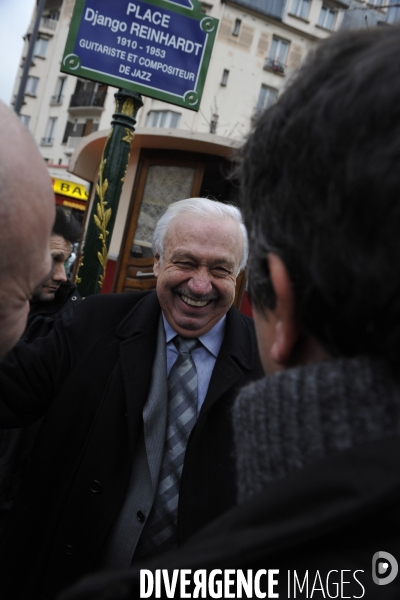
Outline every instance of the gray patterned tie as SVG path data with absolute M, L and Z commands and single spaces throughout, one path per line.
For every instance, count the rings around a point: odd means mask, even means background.
M 161 553 L 176 546 L 176 530 L 180 480 L 188 438 L 197 418 L 197 395 L 198 385 L 196 368 L 191 353 L 201 343 L 195 338 L 190 339 L 177 336 L 173 341 L 179 352 L 178 357 L 171 369 L 168 380 L 168 412 L 165 444 L 158 487 L 152 510 L 143 531 L 135 552 L 135 560 L 140 557 Z

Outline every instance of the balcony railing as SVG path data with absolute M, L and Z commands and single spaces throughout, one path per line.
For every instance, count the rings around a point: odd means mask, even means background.
M 41 138 L 41 146 L 53 146 L 54 140 L 54 138 L 52 137 L 43 137 L 45 138 Z
M 65 154 L 70 155 L 72 155 L 74 151 L 78 146 L 82 140 L 83 138 L 84 137 L 79 137 L 69 136 L 64 150 Z
M 105 102 L 106 94 L 106 90 L 96 91 L 98 92 L 90 91 L 86 91 L 76 92 L 71 96 L 70 107 L 103 107 Z
M 63 103 L 64 95 L 55 95 L 51 97 L 50 101 L 50 105 L 60 105 Z
M 40 24 L 40 28 L 54 32 L 56 31 L 57 27 L 58 21 L 53 19 L 47 18 L 45 18 L 45 17 L 41 19 Z
M 286 4 L 285 0 L 232 0 L 233 3 L 244 7 L 250 9 L 254 11 L 281 21 L 283 17 L 285 4 Z
M 76 149 L 80 143 L 82 141 L 83 137 L 76 137 L 70 136 L 68 137 L 67 146 L 69 148 Z
M 267 58 L 264 65 L 264 69 L 267 70 L 275 72 L 279 74 L 283 75 L 285 71 L 285 64 L 279 60 L 274 58 Z

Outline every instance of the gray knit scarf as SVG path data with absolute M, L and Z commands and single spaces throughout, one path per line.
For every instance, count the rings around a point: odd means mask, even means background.
M 387 438 L 400 433 L 400 388 L 381 361 L 357 357 L 320 362 L 279 372 L 248 385 L 240 392 L 233 409 L 239 503 L 244 502 L 272 480 L 283 477 L 291 471 L 302 467 L 337 451 L 344 450 L 360 443 Z

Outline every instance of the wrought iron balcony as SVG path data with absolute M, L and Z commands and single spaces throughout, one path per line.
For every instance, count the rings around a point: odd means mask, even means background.
M 285 71 L 285 64 L 279 60 L 275 58 L 266 58 L 265 64 L 264 65 L 264 69 L 267 70 L 275 72 L 281 75 L 283 75 Z
M 41 146 L 53 146 L 54 140 L 54 138 L 52 137 L 43 137 L 45 138 L 41 138 Z
M 93 91 L 82 91 L 76 92 L 71 96 L 70 107 L 98 107 L 103 108 L 106 96 L 106 88 L 105 90 Z
M 45 18 L 41 18 L 40 24 L 40 28 L 54 32 L 56 31 L 58 23 L 58 21 L 53 19 L 44 17 Z
M 64 95 L 62 95 L 58 94 L 51 97 L 50 101 L 50 105 L 60 105 L 63 103 Z
M 77 137 L 69 136 L 65 147 L 64 152 L 67 155 L 72 155 L 75 150 L 84 138 L 82 137 Z
M 284 14 L 285 0 L 231 0 L 233 3 L 252 10 L 258 13 L 262 14 L 280 21 L 282 21 L 283 15 Z

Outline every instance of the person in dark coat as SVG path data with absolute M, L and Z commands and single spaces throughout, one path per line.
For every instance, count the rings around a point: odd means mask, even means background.
M 309 598 L 362 598 L 372 600 L 394 600 L 400 597 L 400 231 L 400 171 L 395 167 L 400 159 L 400 29 L 384 27 L 341 33 L 321 43 L 274 106 L 262 114 L 241 151 L 241 180 L 251 251 L 249 279 L 259 349 L 266 376 L 243 389 L 235 401 L 232 414 L 239 504 L 203 529 L 177 551 L 123 572 L 98 574 L 59 596 L 60 600 L 124 600 L 136 598 L 194 597 Z
M 27 424 L 47 413 L 30 457 L 27 470 L 7 519 L 0 554 L 1 569 L 0 596 L 8 599 L 25 597 L 31 600 L 49 598 L 82 575 L 102 566 L 128 566 L 140 556 L 149 555 L 180 544 L 235 503 L 236 491 L 232 453 L 233 443 L 230 410 L 239 388 L 262 375 L 252 320 L 232 306 L 237 275 L 247 262 L 247 237 L 239 209 L 210 200 L 193 198 L 172 204 L 159 222 L 154 234 L 156 291 L 134 294 L 113 294 L 85 298 L 67 318 L 55 323 L 52 333 L 30 344 L 20 343 L 0 367 L 0 416 L 2 426 Z M 195 403 L 179 417 L 184 426 L 188 412 L 198 416 L 187 441 L 187 450 L 175 458 L 178 465 L 172 478 L 176 510 L 170 510 L 169 500 L 160 506 L 158 492 L 169 437 L 166 432 L 178 402 L 167 390 L 175 364 L 184 365 L 174 342 L 177 333 L 185 343 L 196 342 L 191 354 L 198 377 L 182 378 L 182 386 L 197 380 L 197 392 L 190 394 Z M 154 544 L 153 503 L 164 512 L 169 536 Z M 175 435 L 180 444 L 181 429 Z M 173 390 L 180 385 L 174 378 Z
M 75 285 L 67 280 L 65 265 L 71 254 L 72 246 L 80 240 L 80 233 L 81 225 L 73 216 L 69 216 L 61 207 L 57 206 L 55 219 L 49 243 L 52 262 L 52 270 L 48 278 L 34 291 L 30 304 L 30 309 L 25 330 L 22 336 L 23 341 L 29 344 L 38 338 L 47 336 L 54 327 L 55 322 L 65 317 L 81 299 L 80 295 Z M 5 521 L 22 478 L 27 467 L 31 450 L 43 420 L 39 420 L 32 425 L 22 429 L 0 429 L 0 534 L 4 526 Z
M 72 215 L 68 215 L 61 207 L 57 205 L 55 220 L 50 238 L 50 252 L 52 260 L 52 271 L 48 279 L 36 289 L 30 302 L 30 310 L 28 316 L 27 325 L 21 339 L 29 344 L 39 337 L 44 337 L 52 330 L 55 321 L 59 319 L 64 312 L 74 307 L 81 298 L 76 286 L 68 280 L 65 266 L 72 253 L 73 246 L 79 242 L 81 237 L 81 223 Z

